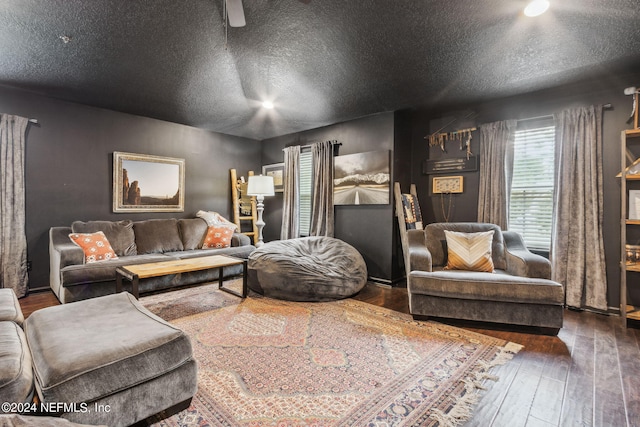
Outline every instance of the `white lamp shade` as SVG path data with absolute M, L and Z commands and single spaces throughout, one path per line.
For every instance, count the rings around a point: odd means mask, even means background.
M 274 196 L 274 182 L 272 176 L 265 176 L 261 175 L 257 176 L 248 176 L 247 195 L 252 196 L 256 196 L 260 195 L 265 196 Z

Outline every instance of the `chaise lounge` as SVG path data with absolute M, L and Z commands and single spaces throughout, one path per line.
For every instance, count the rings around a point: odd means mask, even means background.
M 562 285 L 551 280 L 551 264 L 546 258 L 532 253 L 526 248 L 520 235 L 514 232 L 502 231 L 497 225 L 481 223 L 434 223 L 426 226 L 424 230 L 408 230 L 408 236 L 410 268 L 407 281 L 410 311 L 414 317 L 424 316 L 534 326 L 553 329 L 556 334 L 563 323 L 564 290 Z M 446 269 L 452 254 L 445 230 L 460 233 L 494 233 L 487 252 L 494 267 L 493 272 Z

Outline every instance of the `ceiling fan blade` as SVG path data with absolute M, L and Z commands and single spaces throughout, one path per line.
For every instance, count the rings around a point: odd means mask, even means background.
M 229 24 L 232 27 L 242 27 L 246 25 L 245 15 L 243 9 L 242 0 L 225 0 L 226 2 L 227 12 Z

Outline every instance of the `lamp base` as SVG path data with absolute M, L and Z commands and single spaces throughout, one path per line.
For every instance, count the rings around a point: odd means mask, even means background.
M 263 236 L 263 230 L 265 223 L 263 220 L 263 216 L 264 206 L 263 202 L 265 197 L 261 195 L 256 195 L 257 203 L 257 212 L 258 216 L 256 224 L 258 231 L 258 241 L 254 244 L 258 248 L 264 245 Z

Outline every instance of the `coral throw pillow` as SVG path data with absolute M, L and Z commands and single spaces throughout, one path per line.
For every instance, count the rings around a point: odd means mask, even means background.
M 99 231 L 94 233 L 75 233 L 69 234 L 70 240 L 83 250 L 85 257 L 85 263 L 91 263 L 110 260 L 119 258 L 118 257 L 103 232 Z
M 203 249 L 210 248 L 226 248 L 230 247 L 233 234 L 235 227 L 234 228 L 224 225 L 213 225 L 208 227 L 206 235 L 202 247 Z
M 494 272 L 494 265 L 492 259 L 492 246 L 494 229 L 486 232 L 468 233 L 456 232 L 444 230 L 448 251 L 448 260 L 445 269 L 450 270 L 464 270 L 484 272 Z

